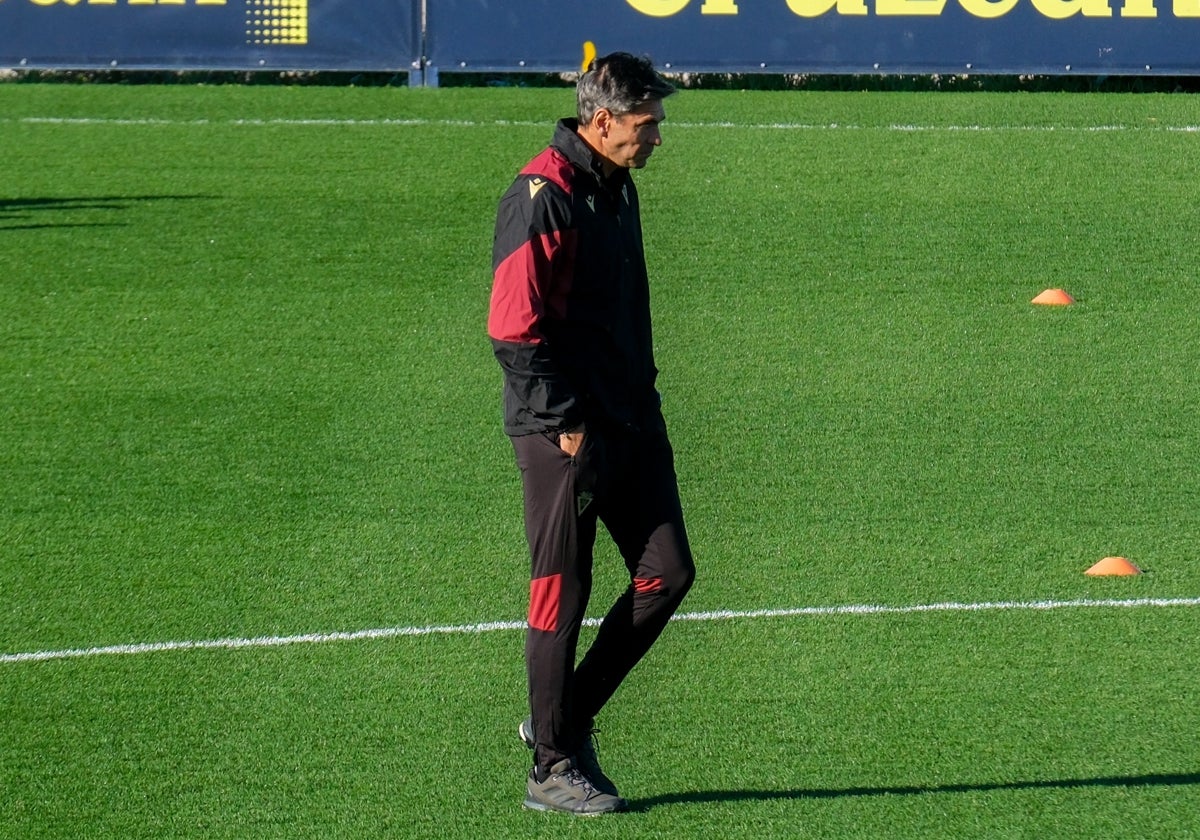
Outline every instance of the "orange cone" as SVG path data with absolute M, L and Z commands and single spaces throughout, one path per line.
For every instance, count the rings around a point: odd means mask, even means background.
M 1063 289 L 1047 289 L 1031 300 L 1032 304 L 1047 305 L 1069 305 L 1075 302 L 1073 297 Z
M 1124 557 L 1113 556 L 1104 558 L 1088 569 L 1084 574 L 1096 576 L 1135 575 L 1143 573 L 1141 569 Z

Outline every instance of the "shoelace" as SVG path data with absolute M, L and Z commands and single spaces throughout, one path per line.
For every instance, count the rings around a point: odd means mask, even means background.
M 594 787 L 588 778 L 580 771 L 575 767 L 573 767 L 563 775 L 571 786 L 577 787 L 581 787 L 589 791 L 594 790 Z

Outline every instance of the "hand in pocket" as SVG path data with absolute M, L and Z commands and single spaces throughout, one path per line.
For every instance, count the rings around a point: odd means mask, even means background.
M 575 457 L 582 447 L 586 431 L 582 424 L 569 432 L 563 432 L 559 434 L 558 444 L 564 453 L 571 457 Z

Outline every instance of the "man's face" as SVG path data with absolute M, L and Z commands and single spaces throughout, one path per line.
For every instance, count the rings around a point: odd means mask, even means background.
M 666 119 L 662 100 L 651 100 L 640 105 L 629 113 L 613 117 L 609 120 L 604 152 L 609 162 L 618 168 L 639 169 L 644 167 L 653 150 L 662 143 L 659 126 Z

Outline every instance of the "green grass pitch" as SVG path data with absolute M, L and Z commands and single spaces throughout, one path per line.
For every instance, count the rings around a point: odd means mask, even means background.
M 658 364 L 700 576 L 683 612 L 602 716 L 601 756 L 636 812 L 591 822 L 520 810 L 528 754 L 515 735 L 526 701 L 519 629 L 408 635 L 407 630 L 522 620 L 527 584 L 518 477 L 500 428 L 499 375 L 485 336 L 494 204 L 517 169 L 549 140 L 553 120 L 572 111 L 571 90 L 91 86 L 0 84 L 0 706 L 0 836 L 18 838 L 791 838 L 1177 838 L 1200 835 L 1200 561 L 1199 327 L 1195 315 L 1200 127 L 1191 96 L 688 92 L 669 100 L 664 144 L 638 176 L 652 279 Z M 593 616 L 624 586 L 613 551 L 601 540 Z M 228 648 L 185 644 L 375 630 L 391 633 Z M 1082 572 L 1105 555 L 1126 555 L 1146 574 L 1096 579 Z M 1078 300 L 1063 309 L 1031 306 L 1035 294 L 1060 286 Z M 30 659 L 21 654 L 93 649 L 92 655 Z M 181 643 L 180 647 L 116 653 L 105 647 Z

